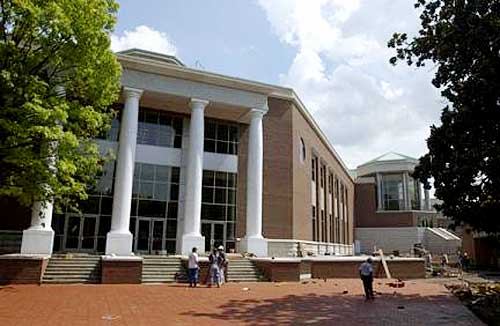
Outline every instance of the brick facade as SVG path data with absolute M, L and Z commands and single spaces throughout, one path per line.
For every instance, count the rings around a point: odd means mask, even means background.
M 0 256 L 0 284 L 40 284 L 46 267 L 48 263 L 48 258 L 40 257 L 30 257 Z
M 126 260 L 110 259 L 111 260 L 103 259 L 102 262 L 102 276 L 101 283 L 106 284 L 140 284 L 142 281 L 142 269 L 143 259 Z

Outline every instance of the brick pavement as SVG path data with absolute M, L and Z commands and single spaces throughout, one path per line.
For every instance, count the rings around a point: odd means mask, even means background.
M 365 325 L 455 325 L 483 325 L 441 285 L 423 280 L 406 282 L 405 288 L 395 290 L 387 286 L 385 280 L 375 280 L 374 287 L 379 294 L 374 302 L 364 302 L 360 280 L 334 279 L 326 282 L 317 280 L 309 283 L 231 283 L 219 288 L 204 288 L 190 289 L 182 285 L 58 285 L 35 286 L 23 285 L 0 287 L 0 325 L 32 326 L 39 325 L 63 326 L 94 325 L 204 325 Z

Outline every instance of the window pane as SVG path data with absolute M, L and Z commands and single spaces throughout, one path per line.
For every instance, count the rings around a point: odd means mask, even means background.
M 236 190 L 227 189 L 229 190 L 227 190 L 228 194 L 228 198 L 227 203 L 230 204 L 236 204 Z
M 227 221 L 235 221 L 236 219 L 236 206 L 228 206 L 227 209 Z
M 216 139 L 216 124 L 212 122 L 206 122 L 205 127 L 205 138 L 214 139 Z
M 101 215 L 99 219 L 99 225 L 98 232 L 98 236 L 106 236 L 109 231 L 110 231 L 111 223 L 111 216 L 105 216 Z
M 154 189 L 154 199 L 159 200 L 166 201 L 168 200 L 168 196 L 169 184 L 165 183 L 156 183 Z
M 170 200 L 175 201 L 177 201 L 179 196 L 179 186 L 174 184 L 171 184 L 170 189 Z
M 148 110 L 144 112 L 144 116 L 145 120 L 143 120 L 147 123 L 153 124 L 157 124 L 158 122 L 158 113 L 153 111 Z
M 202 202 L 209 203 L 213 203 L 213 199 L 214 189 L 209 187 L 203 187 L 202 190 Z
M 226 203 L 226 189 L 216 188 L 215 189 L 215 203 Z
M 101 197 L 101 209 L 100 214 L 110 215 L 112 214 L 112 210 L 113 198 L 111 197 Z
M 182 118 L 173 118 L 173 128 L 175 132 L 176 135 L 182 136 L 183 130 L 183 122 Z
M 182 136 L 180 135 L 176 135 L 174 139 L 174 148 L 182 148 Z
M 140 182 L 140 197 L 145 198 L 153 198 L 153 183 L 151 182 Z
M 232 173 L 228 173 L 227 175 L 228 181 L 228 187 L 231 188 L 235 188 L 236 186 L 236 174 Z
M 237 142 L 238 140 L 238 128 L 235 126 L 230 126 L 229 129 L 229 141 L 233 142 Z
M 158 182 L 169 182 L 170 167 L 166 166 L 156 166 L 156 172 L 155 181 Z
M 215 177 L 215 186 L 220 187 L 226 187 L 227 185 L 227 173 L 225 172 L 216 172 Z
M 170 182 L 175 183 L 179 183 L 180 175 L 180 168 L 176 167 L 170 167 L 171 171 Z
M 226 226 L 226 239 L 229 240 L 234 240 L 235 228 L 235 227 L 234 223 L 227 223 Z
M 216 151 L 218 153 L 224 154 L 228 154 L 228 143 L 223 141 L 218 141 L 216 145 L 217 146 Z
M 166 237 L 170 239 L 176 239 L 177 229 L 177 221 L 175 220 L 167 220 L 167 230 Z
M 99 197 L 97 196 L 89 196 L 88 199 L 79 203 L 79 207 L 82 213 L 92 214 L 96 214 L 99 213 Z
M 215 142 L 214 140 L 210 140 L 206 139 L 204 142 L 204 151 L 207 152 L 215 152 Z
M 172 219 L 177 219 L 178 215 L 178 204 L 175 202 L 170 202 L 169 201 L 168 206 L 167 218 Z
M 163 112 L 161 112 L 159 118 L 159 124 L 163 126 L 170 126 L 172 123 L 172 118 L 167 114 Z
M 222 124 L 218 124 L 217 129 L 217 138 L 215 139 L 219 140 L 228 141 L 229 139 L 229 129 L 227 125 Z
M 155 166 L 150 164 L 143 164 L 140 178 L 142 180 L 154 180 Z
M 166 209 L 166 202 L 162 201 L 150 200 L 140 200 L 139 203 L 138 216 L 151 217 L 165 217 Z
M 131 204 L 131 216 L 137 216 L 137 208 L 138 200 L 136 199 L 132 199 Z
M 210 171 L 204 170 L 203 173 L 203 185 L 206 186 L 213 186 L 214 184 L 214 171 Z

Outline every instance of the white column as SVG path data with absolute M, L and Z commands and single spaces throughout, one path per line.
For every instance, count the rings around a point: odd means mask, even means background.
M 31 213 L 31 223 L 29 228 L 23 231 L 23 234 L 21 248 L 21 254 L 32 254 L 51 255 L 53 250 L 54 236 L 55 234 L 51 226 L 53 213 L 53 200 L 48 200 L 46 201 L 35 201 L 32 206 Z M 56 171 L 56 160 L 57 142 L 51 142 L 47 145 L 49 153 L 47 161 L 48 169 L 52 171 L 55 175 Z M 56 96 L 61 97 L 65 97 L 65 89 L 61 86 L 56 86 Z M 59 121 L 55 121 L 57 125 L 60 125 Z M 49 189 L 46 184 L 47 190 L 51 190 Z
M 31 224 L 29 228 L 23 231 L 23 234 L 21 248 L 21 254 L 33 254 L 50 255 L 52 254 L 54 238 L 54 232 L 51 226 L 53 207 L 53 203 L 49 201 L 44 202 L 38 201 L 32 205 Z
M 408 172 L 403 172 L 403 192 L 404 206 L 404 210 L 411 210 L 411 204 L 410 202 L 408 185 L 409 181 L 409 176 Z
M 125 98 L 125 105 L 122 113 L 115 176 L 115 187 L 113 199 L 113 204 L 111 228 L 107 235 L 106 244 L 106 255 L 114 254 L 118 256 L 128 256 L 132 254 L 132 243 L 133 237 L 129 230 L 131 204 L 135 159 L 138 123 L 139 101 L 143 91 L 136 89 L 126 87 L 122 90 Z
M 251 109 L 251 120 L 249 130 L 248 152 L 247 161 L 247 184 L 246 223 L 246 234 L 241 243 L 241 250 L 245 252 L 252 253 L 259 257 L 263 257 L 267 256 L 267 242 L 262 235 L 262 203 L 263 181 L 263 132 L 262 119 L 266 111 L 259 109 Z
M 205 252 L 205 238 L 200 234 L 201 224 L 201 210 L 202 188 L 203 164 L 204 140 L 204 110 L 209 102 L 205 100 L 197 99 L 191 99 L 190 103 L 191 113 L 186 174 L 186 191 L 184 213 L 184 227 L 181 242 L 181 254 L 189 254 L 193 247 L 197 247 L 199 252 Z
M 424 210 L 431 211 L 429 210 L 433 210 L 432 209 L 430 201 L 429 190 L 425 189 L 424 190 Z
M 379 173 L 377 173 L 376 176 L 377 195 L 377 209 L 378 211 L 382 211 L 384 210 L 382 197 L 383 199 L 382 192 L 383 188 L 382 181 L 382 175 Z

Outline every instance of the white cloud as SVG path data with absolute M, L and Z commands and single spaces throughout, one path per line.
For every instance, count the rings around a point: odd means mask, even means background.
M 350 168 L 354 167 L 385 152 L 394 151 L 418 157 L 426 151 L 425 139 L 429 133 L 429 126 L 438 121 L 440 110 L 443 105 L 438 92 L 430 83 L 433 71 L 417 70 L 402 63 L 393 68 L 388 62 L 393 53 L 386 45 L 393 32 L 417 33 L 418 27 L 418 15 L 411 0 L 280 0 L 258 0 L 264 10 L 273 30 L 283 43 L 296 48 L 296 55 L 287 72 L 281 76 L 281 83 L 294 88 Z
M 111 35 L 111 47 L 114 52 L 116 52 L 133 48 L 137 48 L 165 54 L 176 55 L 177 49 L 169 38 L 166 33 L 160 32 L 154 29 L 144 25 L 136 27 L 133 31 L 124 31 L 123 35 Z

